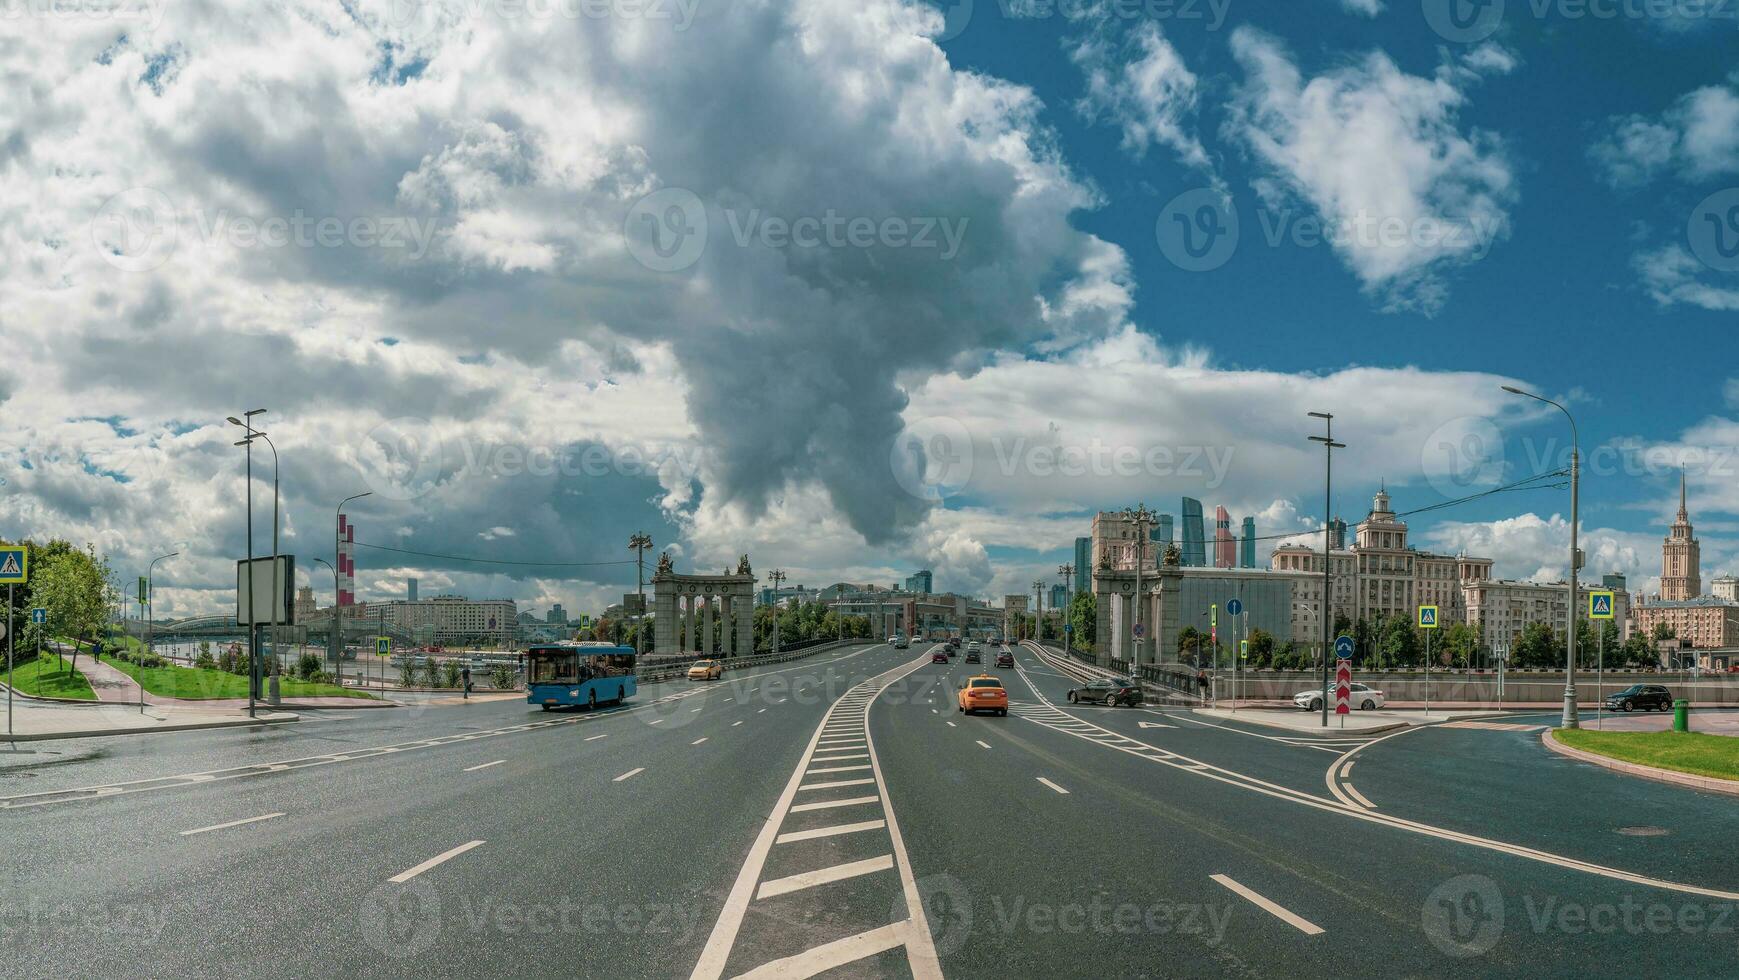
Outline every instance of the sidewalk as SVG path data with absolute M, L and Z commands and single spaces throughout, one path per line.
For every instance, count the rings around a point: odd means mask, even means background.
M 194 710 L 147 705 L 142 715 L 137 704 L 97 703 L 78 705 L 33 701 L 14 696 L 12 704 L 13 741 L 74 738 L 293 722 L 301 717 L 291 712 L 261 710 L 256 719 L 248 719 L 245 710 Z
M 91 684 L 99 702 L 105 703 L 138 705 L 140 701 L 140 685 L 124 672 L 108 664 L 86 656 L 81 658 L 77 666 Z M 248 701 L 244 698 L 204 699 L 185 699 L 162 696 L 144 692 L 144 703 L 149 706 L 207 711 L 246 708 Z M 332 696 L 310 697 L 283 698 L 283 705 L 308 708 L 394 707 L 390 701 Z

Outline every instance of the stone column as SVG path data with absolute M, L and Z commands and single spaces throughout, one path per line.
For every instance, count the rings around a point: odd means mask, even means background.
M 1107 656 L 1112 636 L 1112 625 L 1111 594 L 1103 581 L 1095 576 L 1093 581 L 1096 603 L 1095 626 L 1095 642 L 1093 650 L 1096 656 Z
M 700 652 L 705 656 L 711 657 L 715 654 L 713 625 L 714 619 L 714 609 L 713 596 L 709 594 L 702 597 L 702 626 Z
M 677 636 L 677 596 L 666 590 L 666 586 L 654 582 L 654 643 L 652 652 L 662 654 L 676 652 L 678 647 Z
M 734 637 L 731 596 L 727 593 L 719 596 L 720 642 L 719 652 L 721 656 L 727 659 L 733 655 Z
M 1162 569 L 1158 579 L 1159 607 L 1155 620 L 1156 626 L 1153 632 L 1157 656 L 1155 662 L 1174 663 L 1178 661 L 1177 639 L 1180 629 L 1179 588 L 1182 576 L 1175 572 Z
M 740 601 L 741 611 L 737 617 L 736 628 L 736 646 L 740 654 L 751 657 L 754 653 L 753 612 L 753 598 L 754 582 L 752 578 L 740 584 L 735 598 Z
M 681 652 L 688 653 L 693 651 L 696 635 L 695 631 L 694 602 L 693 595 L 684 593 L 681 597 L 683 604 L 683 641 L 681 645 Z

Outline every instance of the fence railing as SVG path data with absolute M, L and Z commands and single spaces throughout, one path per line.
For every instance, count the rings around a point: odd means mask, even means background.
M 704 659 L 722 659 L 728 668 L 736 669 L 791 661 L 804 658 L 829 649 L 874 644 L 872 640 L 855 638 L 844 640 L 808 641 L 798 646 L 784 647 L 778 652 L 746 657 L 712 658 L 697 655 L 679 660 L 662 660 L 651 665 L 642 660 L 636 667 L 636 677 L 640 682 L 649 683 L 685 675 L 694 662 Z

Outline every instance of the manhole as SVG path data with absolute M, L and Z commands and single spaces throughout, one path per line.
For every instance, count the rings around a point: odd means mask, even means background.
M 1667 829 L 1655 826 L 1633 826 L 1617 828 L 1616 832 L 1622 835 L 1638 837 L 1645 837 L 1664 836 L 1670 833 Z

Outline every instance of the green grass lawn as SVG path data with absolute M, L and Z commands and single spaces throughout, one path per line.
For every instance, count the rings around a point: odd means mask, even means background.
M 25 664 L 16 665 L 13 675 L 16 690 L 29 695 L 86 700 L 95 700 L 94 691 L 81 672 L 72 670 L 69 661 L 54 654 L 46 654 Z
M 128 674 L 151 694 L 168 697 L 199 700 L 232 698 L 245 699 L 248 695 L 247 678 L 220 670 L 172 666 L 146 669 L 130 663 L 105 656 L 103 662 Z M 375 695 L 324 683 L 310 683 L 282 675 L 280 679 L 280 693 L 283 698 L 330 696 L 370 699 Z
M 1565 745 L 1624 761 L 1710 777 L 1739 780 L 1739 738 L 1698 733 L 1652 732 L 1607 732 L 1583 729 L 1558 729 L 1554 735 Z

